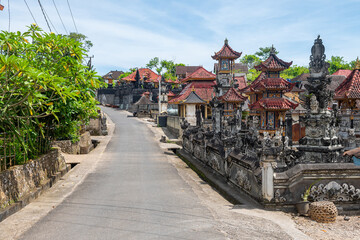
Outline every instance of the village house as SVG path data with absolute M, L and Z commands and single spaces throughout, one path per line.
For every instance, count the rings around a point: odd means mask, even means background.
M 116 71 L 111 71 L 103 76 L 102 78 L 104 79 L 105 83 L 110 84 L 116 84 L 116 83 L 119 79 L 120 75 L 124 73 L 125 72 L 121 71 L 115 70 Z

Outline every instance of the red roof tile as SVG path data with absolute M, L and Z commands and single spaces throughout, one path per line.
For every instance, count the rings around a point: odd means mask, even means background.
M 171 91 L 168 92 L 168 97 L 175 97 L 176 95 Z
M 235 79 L 235 83 L 239 84 L 238 85 L 238 89 L 243 89 L 247 87 L 247 84 L 244 76 L 241 76 L 233 78 Z
M 344 69 L 340 69 L 338 70 L 334 73 L 331 75 L 340 75 L 345 76 L 347 77 L 351 74 L 352 70 Z
M 283 98 L 263 98 L 251 105 L 249 105 L 250 110 L 285 110 L 294 109 L 300 104 L 296 103 L 298 104 L 292 102 L 287 99 Z
M 216 75 L 208 71 L 202 67 L 199 67 L 197 70 L 185 78 L 181 80 L 183 81 L 181 82 L 185 82 L 195 80 L 214 80 L 216 79 Z
M 128 81 L 135 81 L 136 73 L 138 70 L 139 72 L 140 79 L 147 79 L 144 81 L 149 82 L 158 82 L 158 79 L 161 78 L 161 75 L 159 75 L 154 72 L 150 69 L 146 68 L 140 68 L 132 73 L 128 76 L 124 78 L 123 79 L 123 80 Z
M 170 104 L 177 104 L 181 103 L 189 96 L 192 91 L 195 91 L 198 96 L 204 101 L 208 101 L 212 100 L 213 96 L 215 96 L 215 93 L 213 87 L 217 83 L 214 81 L 195 81 L 190 83 L 180 92 L 180 93 L 177 97 L 169 101 Z
M 295 84 L 293 84 L 287 81 L 282 78 L 266 78 L 259 81 L 255 84 L 251 84 L 250 88 L 252 91 L 271 90 L 286 90 L 290 91 Z
M 246 100 L 247 98 L 238 93 L 234 88 L 230 88 L 225 94 L 220 97 L 219 98 L 220 101 L 229 102 L 242 102 Z
M 349 75 L 335 90 L 334 100 L 335 99 L 360 99 L 360 70 L 358 69 L 354 69 Z
M 224 45 L 221 50 L 215 53 L 212 57 L 213 59 L 218 60 L 218 59 L 223 58 L 236 59 L 240 57 L 242 53 L 240 51 L 240 53 L 233 50 L 228 44 L 228 40 L 226 39 L 225 38 Z
M 273 53 L 271 53 L 269 57 L 263 62 L 256 66 L 255 67 L 256 70 L 261 71 L 281 71 L 287 69 L 291 66 L 292 62 L 286 62 L 280 59 Z

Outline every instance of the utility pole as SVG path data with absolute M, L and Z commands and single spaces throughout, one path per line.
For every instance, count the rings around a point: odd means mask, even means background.
M 83 57 L 85 58 L 89 58 L 89 60 L 87 64 L 89 70 L 91 70 L 92 66 L 92 58 L 94 58 L 94 55 L 91 56 Z

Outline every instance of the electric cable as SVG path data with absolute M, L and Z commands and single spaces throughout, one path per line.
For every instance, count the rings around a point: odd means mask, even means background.
M 68 0 L 67 1 L 67 3 L 71 14 L 74 25 L 77 33 L 78 33 L 78 30 L 76 25 L 74 19 L 70 5 Z
M 41 0 L 38 0 L 38 2 L 42 11 L 44 17 L 48 27 L 50 31 L 50 33 L 51 31 L 52 33 L 51 28 L 48 21 L 44 12 L 44 10 L 40 1 Z
M 63 27 L 64 27 L 66 34 L 68 34 L 68 32 L 61 17 L 57 7 L 55 3 L 55 0 L 52 0 L 58 15 L 61 21 Z
M 28 4 L 26 0 L 24 0 L 25 3 L 33 19 L 36 24 L 37 25 L 38 25 L 37 21 L 36 21 L 34 16 L 28 5 Z
M 8 32 L 10 32 L 11 23 L 10 25 L 11 22 L 10 11 L 10 1 L 8 0 L 8 15 L 9 23 L 8 28 Z
M 51 20 L 44 7 L 44 11 L 51 25 L 56 33 L 58 34 L 58 32 Z

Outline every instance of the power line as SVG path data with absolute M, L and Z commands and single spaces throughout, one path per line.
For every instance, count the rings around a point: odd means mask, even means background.
M 44 11 L 51 25 L 56 33 L 58 34 L 57 30 L 53 24 L 50 18 L 45 9 L 44 7 Z
M 48 27 L 50 31 L 50 33 L 51 31 L 52 33 L 51 28 L 45 14 L 44 10 L 40 1 L 41 0 L 38 0 L 38 2 L 42 11 L 44 17 Z
M 71 9 L 70 5 L 68 0 L 67 1 L 67 3 L 71 14 L 74 25 L 77 33 L 78 33 L 78 30 L 76 25 L 74 19 Z
M 10 28 L 11 24 L 10 26 L 11 19 L 10 14 L 10 1 L 8 0 L 8 15 L 9 23 L 8 28 L 8 32 L 10 32 Z
M 27 0 L 24 0 L 25 3 L 33 19 L 36 24 L 37 25 L 38 25 L 37 21 L 36 21 L 34 16 L 29 7 L 27 2 L 25 1 Z
M 58 15 L 65 30 L 66 34 L 68 34 L 68 32 L 61 17 L 57 7 L 54 0 L 52 0 Z

